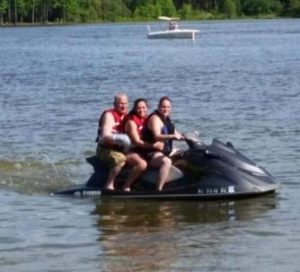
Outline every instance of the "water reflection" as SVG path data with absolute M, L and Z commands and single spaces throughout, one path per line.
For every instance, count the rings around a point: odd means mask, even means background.
M 195 233 L 195 228 L 200 229 L 207 230 L 207 226 L 222 224 L 224 228 L 231 220 L 239 221 L 250 220 L 261 216 L 269 210 L 276 208 L 276 200 L 273 196 L 245 201 L 227 202 L 197 202 L 193 201 L 189 202 L 168 201 L 164 202 L 154 201 L 145 201 L 102 199 L 97 203 L 94 213 L 99 216 L 97 223 L 100 232 L 99 241 L 103 251 L 102 262 L 103 270 L 108 271 L 140 271 L 169 270 L 176 260 L 180 258 L 181 250 L 182 245 L 188 242 Z M 212 246 L 218 246 L 213 242 Z

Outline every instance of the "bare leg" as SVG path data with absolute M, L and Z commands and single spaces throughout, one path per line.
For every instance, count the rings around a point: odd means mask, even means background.
M 122 169 L 124 167 L 125 163 L 125 162 L 122 163 L 112 168 L 109 172 L 108 178 L 106 183 L 105 188 L 110 190 L 114 190 L 114 183 L 115 179 Z
M 127 156 L 127 160 L 126 162 L 133 167 L 130 171 L 130 173 L 125 183 L 124 182 L 123 190 L 126 191 L 130 191 L 132 183 L 137 179 L 144 170 L 146 170 L 147 166 L 147 162 L 143 159 L 136 153 L 129 153 Z
M 157 185 L 157 189 L 158 191 L 162 191 L 168 177 L 169 173 L 172 163 L 171 159 L 163 155 L 162 153 L 158 152 L 153 156 L 153 157 L 150 163 L 151 166 L 157 168 L 159 168 L 159 179 Z

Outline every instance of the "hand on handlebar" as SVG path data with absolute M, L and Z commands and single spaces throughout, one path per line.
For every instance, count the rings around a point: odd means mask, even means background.
M 174 136 L 174 140 L 184 140 L 185 138 L 183 134 L 176 131 L 175 130 Z

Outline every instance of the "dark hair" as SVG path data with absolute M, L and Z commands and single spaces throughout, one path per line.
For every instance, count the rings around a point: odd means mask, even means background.
M 171 100 L 168 96 L 164 96 L 160 98 L 158 106 L 159 105 L 160 106 L 163 102 L 164 101 L 166 100 L 170 102 L 171 103 L 173 102 Z
M 136 99 L 134 102 L 133 108 L 132 109 L 129 113 L 129 115 L 137 114 L 136 113 L 136 109 L 138 105 L 140 102 L 144 102 L 148 108 L 148 101 L 144 98 L 138 98 L 140 99 Z

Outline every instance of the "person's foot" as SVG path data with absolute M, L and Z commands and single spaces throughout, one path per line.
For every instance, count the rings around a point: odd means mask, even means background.
M 129 187 L 124 187 L 123 190 L 125 192 L 130 192 L 131 190 L 131 188 Z
M 107 186 L 103 189 L 107 190 L 114 191 L 115 189 L 113 185 L 109 186 Z

